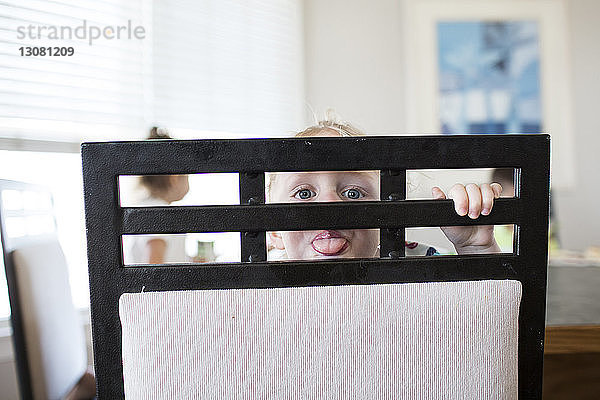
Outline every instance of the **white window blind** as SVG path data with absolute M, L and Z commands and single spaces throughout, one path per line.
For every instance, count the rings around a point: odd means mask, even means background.
M 303 70 L 301 8 L 299 0 L 241 1 L 206 0 L 202 1 L 182 0 L 0 0 L 0 138 L 70 141 L 123 139 L 144 137 L 150 125 L 157 124 L 170 128 L 184 137 L 202 137 L 218 132 L 222 136 L 283 136 L 302 126 Z M 89 27 L 125 26 L 129 23 L 145 28 L 145 39 L 109 39 L 102 37 L 89 44 Z M 22 57 L 18 48 L 23 46 L 72 46 L 76 53 L 71 57 Z M 86 39 L 71 38 L 53 39 L 48 37 L 51 27 L 69 27 L 74 30 L 85 22 L 88 32 Z M 19 39 L 19 27 L 28 37 Z M 38 27 L 44 27 L 38 40 Z
M 303 68 L 301 3 L 297 0 L 248 0 L 244 1 L 210 0 L 199 1 L 189 0 L 155 1 L 154 8 L 153 62 L 155 119 L 158 123 L 171 128 L 179 136 L 193 137 L 199 131 L 226 132 L 234 136 L 289 136 L 291 131 L 301 128 L 303 112 Z
M 68 141 L 112 139 L 135 136 L 136 132 L 145 126 L 144 91 L 148 41 L 135 39 L 98 39 L 89 44 L 90 26 L 100 27 L 127 25 L 130 20 L 133 26 L 146 24 L 150 3 L 145 0 L 120 1 L 116 0 L 0 0 L 0 137 Z M 26 57 L 20 55 L 20 46 L 73 46 L 75 55 L 69 57 L 52 57 L 48 56 Z M 87 39 L 69 38 L 68 31 L 62 31 L 61 26 L 71 27 L 74 36 L 74 30 L 83 25 L 85 20 L 87 30 L 81 29 L 80 35 L 86 32 Z M 49 39 L 52 27 L 56 27 L 61 39 Z M 26 38 L 19 38 L 19 32 L 25 32 Z

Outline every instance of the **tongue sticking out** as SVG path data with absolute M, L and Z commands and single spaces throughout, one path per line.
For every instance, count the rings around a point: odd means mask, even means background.
M 317 239 L 312 242 L 312 246 L 314 250 L 322 254 L 329 255 L 334 255 L 339 253 L 343 251 L 347 244 L 347 240 L 343 238 L 325 238 L 323 239 Z

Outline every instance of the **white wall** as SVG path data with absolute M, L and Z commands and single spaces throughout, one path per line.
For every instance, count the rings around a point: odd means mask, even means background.
M 403 9 L 401 0 L 305 0 L 305 48 L 306 94 L 308 103 L 318 112 L 332 107 L 345 119 L 354 123 L 369 133 L 406 133 L 405 97 L 406 81 L 403 60 Z M 559 233 L 564 247 L 581 250 L 592 245 L 600 246 L 600 209 L 597 205 L 600 194 L 598 175 L 600 171 L 600 120 L 598 116 L 598 94 L 600 90 L 600 47 L 596 39 L 600 36 L 600 25 L 597 17 L 600 13 L 600 0 L 567 0 L 571 69 L 573 85 L 574 134 L 578 187 L 571 190 L 555 191 L 554 198 L 559 224 Z
M 305 73 L 307 102 L 316 112 L 322 112 L 331 107 L 342 116 L 368 132 L 381 134 L 402 132 L 404 127 L 404 92 L 402 52 L 403 43 L 401 29 L 401 0 L 305 0 L 304 18 L 305 40 Z
M 556 191 L 554 197 L 559 224 L 559 233 L 563 246 L 570 249 L 583 250 L 589 246 L 600 246 L 600 207 L 598 206 L 600 197 L 600 118 L 599 114 L 600 78 L 600 45 L 597 40 L 600 36 L 600 0 L 568 0 L 568 16 L 570 25 L 571 69 L 573 87 L 572 91 L 573 95 L 574 138 L 578 187 L 568 191 Z

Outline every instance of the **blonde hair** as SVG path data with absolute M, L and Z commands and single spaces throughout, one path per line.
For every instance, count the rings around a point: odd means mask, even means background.
M 302 131 L 295 134 L 294 137 L 311 137 L 318 136 L 322 133 L 328 130 L 336 132 L 343 137 L 365 136 L 365 134 L 359 129 L 348 122 L 340 120 L 339 116 L 333 109 L 328 109 L 325 114 L 323 119 L 319 119 L 313 111 L 313 116 L 315 125 L 309 127 Z
M 298 132 L 294 135 L 295 138 L 310 137 L 320 136 L 320 135 L 329 131 L 333 131 L 337 133 L 342 137 L 348 137 L 365 136 L 365 133 L 347 122 L 338 121 L 337 116 L 329 109 L 326 114 L 328 119 L 317 121 L 316 125 L 308 127 L 302 131 Z M 277 174 L 277 172 L 266 173 L 266 192 L 267 202 L 270 202 L 271 192 L 271 188 Z
M 294 137 L 311 137 L 318 136 L 322 133 L 328 130 L 334 131 L 343 137 L 365 136 L 365 134 L 357 128 L 352 125 L 348 123 L 337 122 L 330 120 L 322 120 L 317 122 L 317 125 L 309 127 L 304 130 L 300 132 L 296 133 Z

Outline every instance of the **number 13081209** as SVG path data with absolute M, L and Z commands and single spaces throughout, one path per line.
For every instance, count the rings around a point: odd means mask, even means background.
M 21 56 L 36 56 L 34 57 L 43 56 L 55 56 L 53 57 L 62 56 L 72 56 L 75 52 L 74 47 L 20 47 L 19 50 Z

